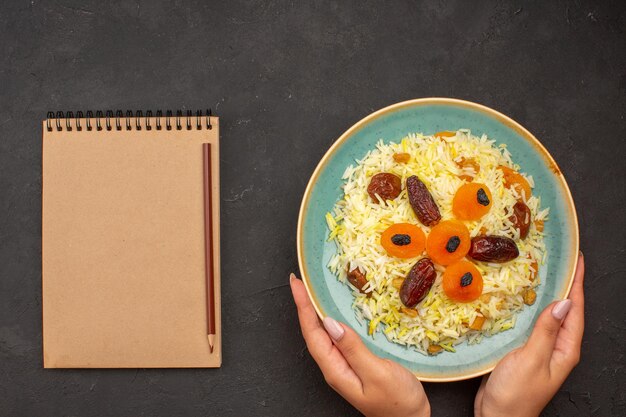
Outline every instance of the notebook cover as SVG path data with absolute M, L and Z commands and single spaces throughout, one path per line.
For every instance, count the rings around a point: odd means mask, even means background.
M 108 129 L 86 131 L 84 119 L 82 131 L 64 129 L 48 131 L 43 122 L 42 260 L 43 330 L 43 363 L 45 368 L 128 368 L 219 367 L 221 363 L 221 329 L 219 231 L 219 119 L 211 118 L 212 129 L 166 129 L 164 117 L 162 130 Z M 214 353 L 210 353 L 207 337 L 206 297 L 204 242 L 203 169 L 202 143 L 211 143 L 216 311 L 216 336 Z

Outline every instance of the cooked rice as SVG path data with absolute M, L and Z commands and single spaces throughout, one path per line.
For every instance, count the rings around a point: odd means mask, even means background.
M 541 264 L 545 263 L 546 252 L 543 236 L 533 224 L 526 239 L 520 240 L 518 231 L 509 220 L 513 206 L 520 197 L 515 190 L 504 187 L 502 173 L 496 166 L 504 165 L 517 169 L 505 144 L 497 144 L 485 135 L 481 137 L 472 136 L 470 130 L 459 130 L 454 137 L 441 138 L 419 134 L 410 134 L 398 143 L 378 141 L 375 149 L 368 152 L 363 159 L 348 167 L 344 173 L 344 196 L 325 217 L 330 230 L 329 239 L 337 243 L 337 252 L 331 259 L 327 267 L 351 288 L 354 296 L 353 308 L 359 322 L 368 322 L 369 334 L 373 337 L 380 331 L 392 342 L 411 347 L 425 355 L 430 344 L 442 346 L 445 350 L 455 352 L 454 345 L 464 342 L 479 343 L 483 336 L 489 336 L 513 328 L 517 314 L 524 306 L 522 295 L 527 288 L 536 286 L 540 283 L 538 275 L 533 282 L 529 278 L 532 270 L 531 263 L 534 258 Z M 452 219 L 452 198 L 463 182 L 458 176 L 464 173 L 456 163 L 462 157 L 475 159 L 480 165 L 480 170 L 473 180 L 485 184 L 491 189 L 493 203 L 489 213 L 479 220 L 464 222 L 474 238 L 484 226 L 486 233 L 512 237 L 518 245 L 521 256 L 505 264 L 476 263 L 484 281 L 482 296 L 474 302 L 458 303 L 449 299 L 442 290 L 442 273 L 444 268 L 436 264 L 437 278 L 426 298 L 415 307 L 420 316 L 410 317 L 399 310 L 403 307 L 398 290 L 391 285 L 394 278 L 404 278 L 419 258 L 401 259 L 389 256 L 380 244 L 381 233 L 393 223 L 417 223 L 428 236 L 430 228 L 419 223 L 409 203 L 405 188 L 396 199 L 379 204 L 372 202 L 367 192 L 367 187 L 372 176 L 383 171 L 400 176 L 404 185 L 407 177 L 417 175 L 427 186 L 438 205 L 443 219 Z M 372 293 L 371 299 L 350 285 L 346 278 L 347 265 L 351 270 L 357 267 L 364 271 L 369 282 L 364 290 Z M 534 195 L 525 202 L 531 211 L 533 220 L 547 219 L 549 208 L 540 209 L 540 198 Z M 480 331 L 470 330 L 467 324 L 473 322 L 480 311 L 487 319 Z M 392 154 L 402 152 L 411 154 L 411 160 L 406 164 L 394 162 Z M 524 175 L 530 185 L 534 187 L 532 176 Z

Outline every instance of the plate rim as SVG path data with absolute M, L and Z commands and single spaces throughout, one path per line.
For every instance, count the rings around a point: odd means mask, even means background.
M 309 277 L 304 263 L 303 248 L 303 225 L 312 189 L 316 182 L 319 175 L 325 167 L 331 157 L 342 144 L 357 131 L 376 119 L 387 114 L 406 107 L 437 105 L 448 105 L 475 110 L 493 117 L 515 131 L 535 148 L 544 159 L 551 172 L 556 176 L 565 192 L 567 203 L 573 214 L 572 222 L 574 229 L 574 238 L 572 243 L 574 255 L 579 252 L 579 228 L 577 212 L 571 192 L 563 174 L 553 157 L 539 140 L 529 131 L 519 123 L 503 113 L 481 104 L 456 98 L 436 97 L 429 97 L 402 101 L 382 108 L 366 116 L 355 123 L 337 138 L 326 152 L 318 163 L 309 180 L 305 189 L 298 216 L 296 241 L 298 262 L 302 280 L 311 301 L 319 318 L 322 319 L 326 316 L 309 282 Z M 445 376 L 420 375 L 417 371 L 412 371 L 418 380 L 426 382 L 455 382 L 478 377 L 493 371 L 499 359 L 483 366 L 474 372 Z M 571 263 L 568 281 L 564 291 L 559 296 L 562 300 L 569 295 L 573 283 L 577 261 Z

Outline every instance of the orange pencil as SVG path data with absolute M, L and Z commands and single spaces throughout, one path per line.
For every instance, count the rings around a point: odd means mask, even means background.
M 211 354 L 213 352 L 215 335 L 215 309 L 214 286 L 213 238 L 212 205 L 211 157 L 211 149 L 209 143 L 203 143 L 204 199 L 205 244 L 205 271 L 207 295 L 206 305 L 207 313 L 207 335 Z

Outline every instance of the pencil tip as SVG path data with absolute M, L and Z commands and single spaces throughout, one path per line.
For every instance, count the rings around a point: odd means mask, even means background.
M 214 347 L 214 335 L 210 334 L 206 337 L 208 337 L 208 340 L 210 349 L 210 353 L 213 353 Z

